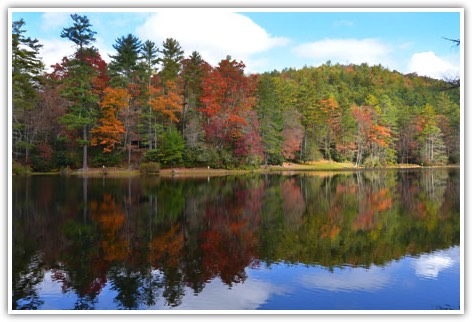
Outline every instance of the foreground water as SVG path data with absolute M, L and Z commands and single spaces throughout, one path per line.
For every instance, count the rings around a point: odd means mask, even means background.
M 326 173 L 302 173 L 203 178 L 135 178 L 17 177 L 13 178 L 12 249 L 12 305 L 14 310 L 63 310 L 78 309 L 113 310 L 122 309 L 145 310 L 256 310 L 460 310 L 460 178 L 458 170 L 409 170 Z

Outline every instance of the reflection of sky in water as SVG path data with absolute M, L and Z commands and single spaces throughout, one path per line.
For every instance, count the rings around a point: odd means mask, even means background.
M 163 297 L 159 296 L 155 305 L 143 309 L 158 310 L 169 309 L 192 310 L 249 310 L 262 309 L 271 310 L 275 309 L 322 310 L 368 310 L 372 309 L 383 310 L 401 309 L 406 310 L 427 310 L 445 308 L 458 309 L 460 300 L 460 249 L 457 245 L 446 250 L 421 255 L 417 257 L 405 257 L 397 261 L 393 261 L 382 267 L 373 265 L 369 268 L 351 267 L 335 268 L 331 271 L 319 266 L 277 264 L 246 270 L 248 277 L 244 283 L 235 284 L 230 288 L 217 278 L 207 284 L 199 294 L 195 295 L 192 289 L 186 287 L 181 306 L 170 308 Z M 48 271 L 38 289 L 44 304 L 40 309 L 57 310 L 63 308 L 73 308 L 77 298 L 75 294 L 62 292 L 60 283 L 53 281 Z M 97 297 L 95 310 L 115 310 L 117 292 L 112 289 L 109 282 Z
M 352 267 L 335 268 L 331 271 L 321 266 L 309 267 L 301 265 L 274 265 L 269 269 L 249 272 L 262 280 L 270 279 L 274 285 L 286 285 L 290 293 L 296 300 L 281 296 L 275 296 L 262 305 L 259 309 L 286 309 L 285 302 L 291 300 L 290 304 L 297 309 L 328 310 L 416 310 L 459 309 L 460 301 L 460 248 L 456 246 L 448 249 L 427 254 L 414 258 L 409 256 L 388 263 L 384 266 L 373 265 L 368 268 Z M 434 270 L 435 279 L 425 279 L 423 274 L 433 274 Z
M 62 284 L 52 280 L 52 273 L 49 271 L 45 273 L 44 279 L 38 287 L 39 293 L 44 301 L 44 305 L 40 309 L 49 310 L 56 310 L 60 309 L 64 307 L 73 308 L 77 297 L 75 294 L 67 293 L 62 293 Z
M 460 257 L 459 248 L 454 249 L 445 251 L 438 251 L 431 254 L 425 254 L 420 256 L 412 262 L 419 277 L 430 278 L 436 279 L 441 271 L 450 267 L 457 261 L 458 262 Z
M 303 285 L 307 286 L 333 292 L 342 291 L 350 292 L 351 291 L 375 291 L 381 289 L 389 284 L 391 277 L 382 269 L 375 266 L 369 269 L 348 267 L 343 269 L 336 269 L 334 273 L 327 271 L 320 271 L 313 274 L 308 274 L 301 276 L 300 281 Z
M 276 286 L 268 282 L 255 279 L 248 280 L 240 284 L 236 284 L 230 289 L 218 279 L 213 281 L 205 286 L 205 288 L 198 296 L 194 296 L 190 291 L 184 296 L 182 303 L 177 309 L 201 309 L 210 310 L 214 309 L 231 310 L 254 310 L 267 301 L 272 295 L 282 295 L 285 293 L 283 287 Z

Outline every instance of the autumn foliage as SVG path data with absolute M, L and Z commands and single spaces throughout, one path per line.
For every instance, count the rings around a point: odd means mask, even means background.
M 125 130 L 123 123 L 117 118 L 117 113 L 122 110 L 128 107 L 130 96 L 128 92 L 124 89 L 118 89 L 108 88 L 104 90 L 104 95 L 100 105 L 102 112 L 102 116 L 98 121 L 98 125 L 91 131 L 94 135 L 91 142 L 92 146 L 97 145 L 103 146 L 103 152 L 111 152 L 115 147 L 115 145 L 121 142 L 121 137 Z
M 255 92 L 258 79 L 254 76 L 245 76 L 244 71 L 245 65 L 241 62 L 237 62 L 228 58 L 221 61 L 218 67 L 212 69 L 202 83 L 202 93 L 201 97 L 202 107 L 198 110 L 206 117 L 205 132 L 207 141 L 212 143 L 217 150 L 227 149 L 229 148 L 234 149 L 234 154 L 236 158 L 243 162 L 245 157 L 252 155 L 261 155 L 261 145 L 258 130 L 258 124 L 252 109 L 255 104 Z
M 95 33 L 86 16 L 72 15 L 75 25 L 64 29 L 62 35 L 75 43 L 76 51 L 51 67 L 51 72 L 41 74 L 37 50 L 42 46 L 36 41 L 20 35 L 26 31 L 18 28 L 25 22 L 14 22 L 14 38 L 24 42 L 23 46 L 32 46 L 31 66 L 22 65 L 21 55 L 26 54 L 17 40 L 13 45 L 15 73 L 14 100 L 14 160 L 21 163 L 33 163 L 33 169 L 87 166 L 88 158 L 96 164 L 112 156 L 118 158 L 117 163 L 126 163 L 131 168 L 146 160 L 173 166 L 232 168 L 254 168 L 262 165 L 325 160 L 353 162 L 357 166 L 403 163 L 432 164 L 458 163 L 460 158 L 460 97 L 458 88 L 448 91 L 438 90 L 448 84 L 412 74 L 404 75 L 381 66 L 326 64 L 316 67 L 291 68 L 259 74 L 249 74 L 244 63 L 228 56 L 212 67 L 196 50 L 186 57 L 177 39 L 168 38 L 162 44 L 162 49 L 152 41 L 142 41 L 132 34 L 117 39 L 111 61 L 107 64 L 93 45 Z M 166 142 L 172 132 L 173 142 Z M 47 150 L 46 160 L 40 157 Z M 87 154 L 89 146 L 95 147 Z M 76 32 L 80 26 L 83 32 Z
M 167 81 L 166 87 L 158 86 L 160 87 L 151 87 L 150 90 L 148 104 L 157 112 L 163 115 L 169 123 L 175 122 L 179 122 L 178 115 L 181 111 L 182 107 L 182 99 L 180 95 L 178 95 L 175 82 L 171 81 Z

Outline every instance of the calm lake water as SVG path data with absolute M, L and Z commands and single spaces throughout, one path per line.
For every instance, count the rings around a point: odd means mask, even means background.
M 460 170 L 437 170 L 377 171 L 329 173 L 260 174 L 207 178 L 87 178 L 46 176 L 14 177 L 12 195 L 12 304 L 14 310 L 115 310 L 120 309 L 143 310 L 257 310 L 460 310 Z

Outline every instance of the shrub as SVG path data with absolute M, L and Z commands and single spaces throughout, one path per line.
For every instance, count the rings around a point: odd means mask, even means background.
M 157 163 L 160 159 L 160 153 L 157 149 L 147 150 L 144 156 L 144 162 L 155 162 Z
M 368 157 L 367 157 L 364 163 L 365 167 L 368 168 L 378 168 L 382 167 L 382 165 L 378 156 L 370 156 Z
M 92 166 L 95 167 L 101 167 L 104 165 L 108 167 L 116 166 L 120 164 L 121 160 L 121 156 L 120 153 L 110 152 L 112 153 L 106 153 L 100 152 L 95 156 L 93 157 L 92 162 Z
M 65 166 L 67 167 L 61 167 L 59 171 L 59 174 L 63 176 L 67 176 L 71 175 L 72 171 L 69 166 Z
M 31 150 L 31 155 L 30 159 L 32 171 L 37 172 L 46 172 L 50 171 L 54 166 L 53 154 L 53 150 L 51 146 L 46 144 L 40 143 Z
M 12 166 L 12 174 L 15 175 L 27 175 L 31 174 L 31 170 L 30 166 L 26 166 L 19 163 L 20 162 L 13 161 Z
M 160 169 L 160 164 L 156 162 L 144 162 L 140 164 L 140 171 L 141 173 L 146 175 L 159 173 Z
M 180 164 L 183 162 L 184 151 L 186 146 L 182 137 L 175 127 L 171 127 L 160 136 L 160 141 L 162 141 L 158 145 L 157 149 L 149 150 L 145 153 L 144 160 L 146 162 L 158 162 L 168 166 L 170 165 L 172 166 Z
M 182 162 L 183 152 L 185 148 L 185 144 L 182 137 L 175 127 L 171 127 L 163 136 L 163 142 L 159 148 L 159 152 L 160 161 L 165 164 L 170 165 L 179 164 Z

